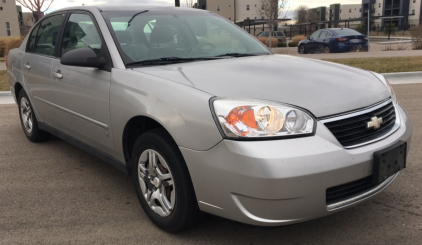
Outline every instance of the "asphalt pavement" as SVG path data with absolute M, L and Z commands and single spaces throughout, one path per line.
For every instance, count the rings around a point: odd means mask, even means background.
M 394 85 L 399 101 L 407 110 L 413 123 L 414 131 L 407 167 L 385 191 L 376 197 L 356 207 L 323 218 L 288 226 L 272 228 L 251 227 L 218 217 L 210 216 L 190 230 L 179 234 L 168 234 L 155 227 L 148 219 L 141 208 L 135 194 L 131 178 L 88 154 L 57 138 L 38 144 L 32 143 L 27 140 L 21 128 L 16 105 L 0 105 L 0 244 L 421 244 L 422 238 L 422 96 L 422 84 L 408 84 L 406 85 Z

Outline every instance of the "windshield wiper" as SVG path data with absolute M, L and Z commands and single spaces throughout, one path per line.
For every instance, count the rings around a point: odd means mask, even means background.
M 218 59 L 223 59 L 219 57 L 209 57 L 189 58 L 169 57 L 165 57 L 165 58 L 152 59 L 148 60 L 133 62 L 125 64 L 128 66 L 143 65 L 143 66 L 154 65 L 165 65 L 170 64 L 181 63 L 197 61 L 213 60 Z
M 240 57 L 257 56 L 262 55 L 269 55 L 269 53 L 264 52 L 262 53 L 228 53 L 215 56 L 216 57 L 224 57 L 226 56 L 237 57 L 235 58 Z

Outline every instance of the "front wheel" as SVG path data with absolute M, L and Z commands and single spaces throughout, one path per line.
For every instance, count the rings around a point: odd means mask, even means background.
M 299 54 L 306 54 L 306 51 L 304 45 L 300 45 L 299 48 Z
M 141 205 L 147 215 L 153 223 L 163 230 L 170 232 L 178 232 L 187 229 L 199 220 L 202 215 L 199 209 L 190 176 L 186 164 L 180 151 L 175 142 L 167 132 L 161 129 L 157 129 L 145 133 L 139 137 L 135 144 L 133 153 L 132 174 L 136 192 Z

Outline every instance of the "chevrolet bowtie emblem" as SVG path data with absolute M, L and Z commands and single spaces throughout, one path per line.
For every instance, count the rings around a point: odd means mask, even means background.
M 368 129 L 372 128 L 376 129 L 380 128 L 380 126 L 383 122 L 383 121 L 382 117 L 378 118 L 379 117 L 372 117 L 370 122 L 367 123 L 367 127 Z

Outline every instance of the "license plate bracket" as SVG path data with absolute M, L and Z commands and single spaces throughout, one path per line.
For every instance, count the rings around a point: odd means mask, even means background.
M 393 175 L 397 173 L 406 167 L 407 143 L 402 141 L 400 141 L 382 150 L 378 151 L 374 153 L 373 184 L 377 184 L 381 183 Z
M 359 43 L 362 41 L 359 39 L 351 39 L 350 42 L 353 43 Z

